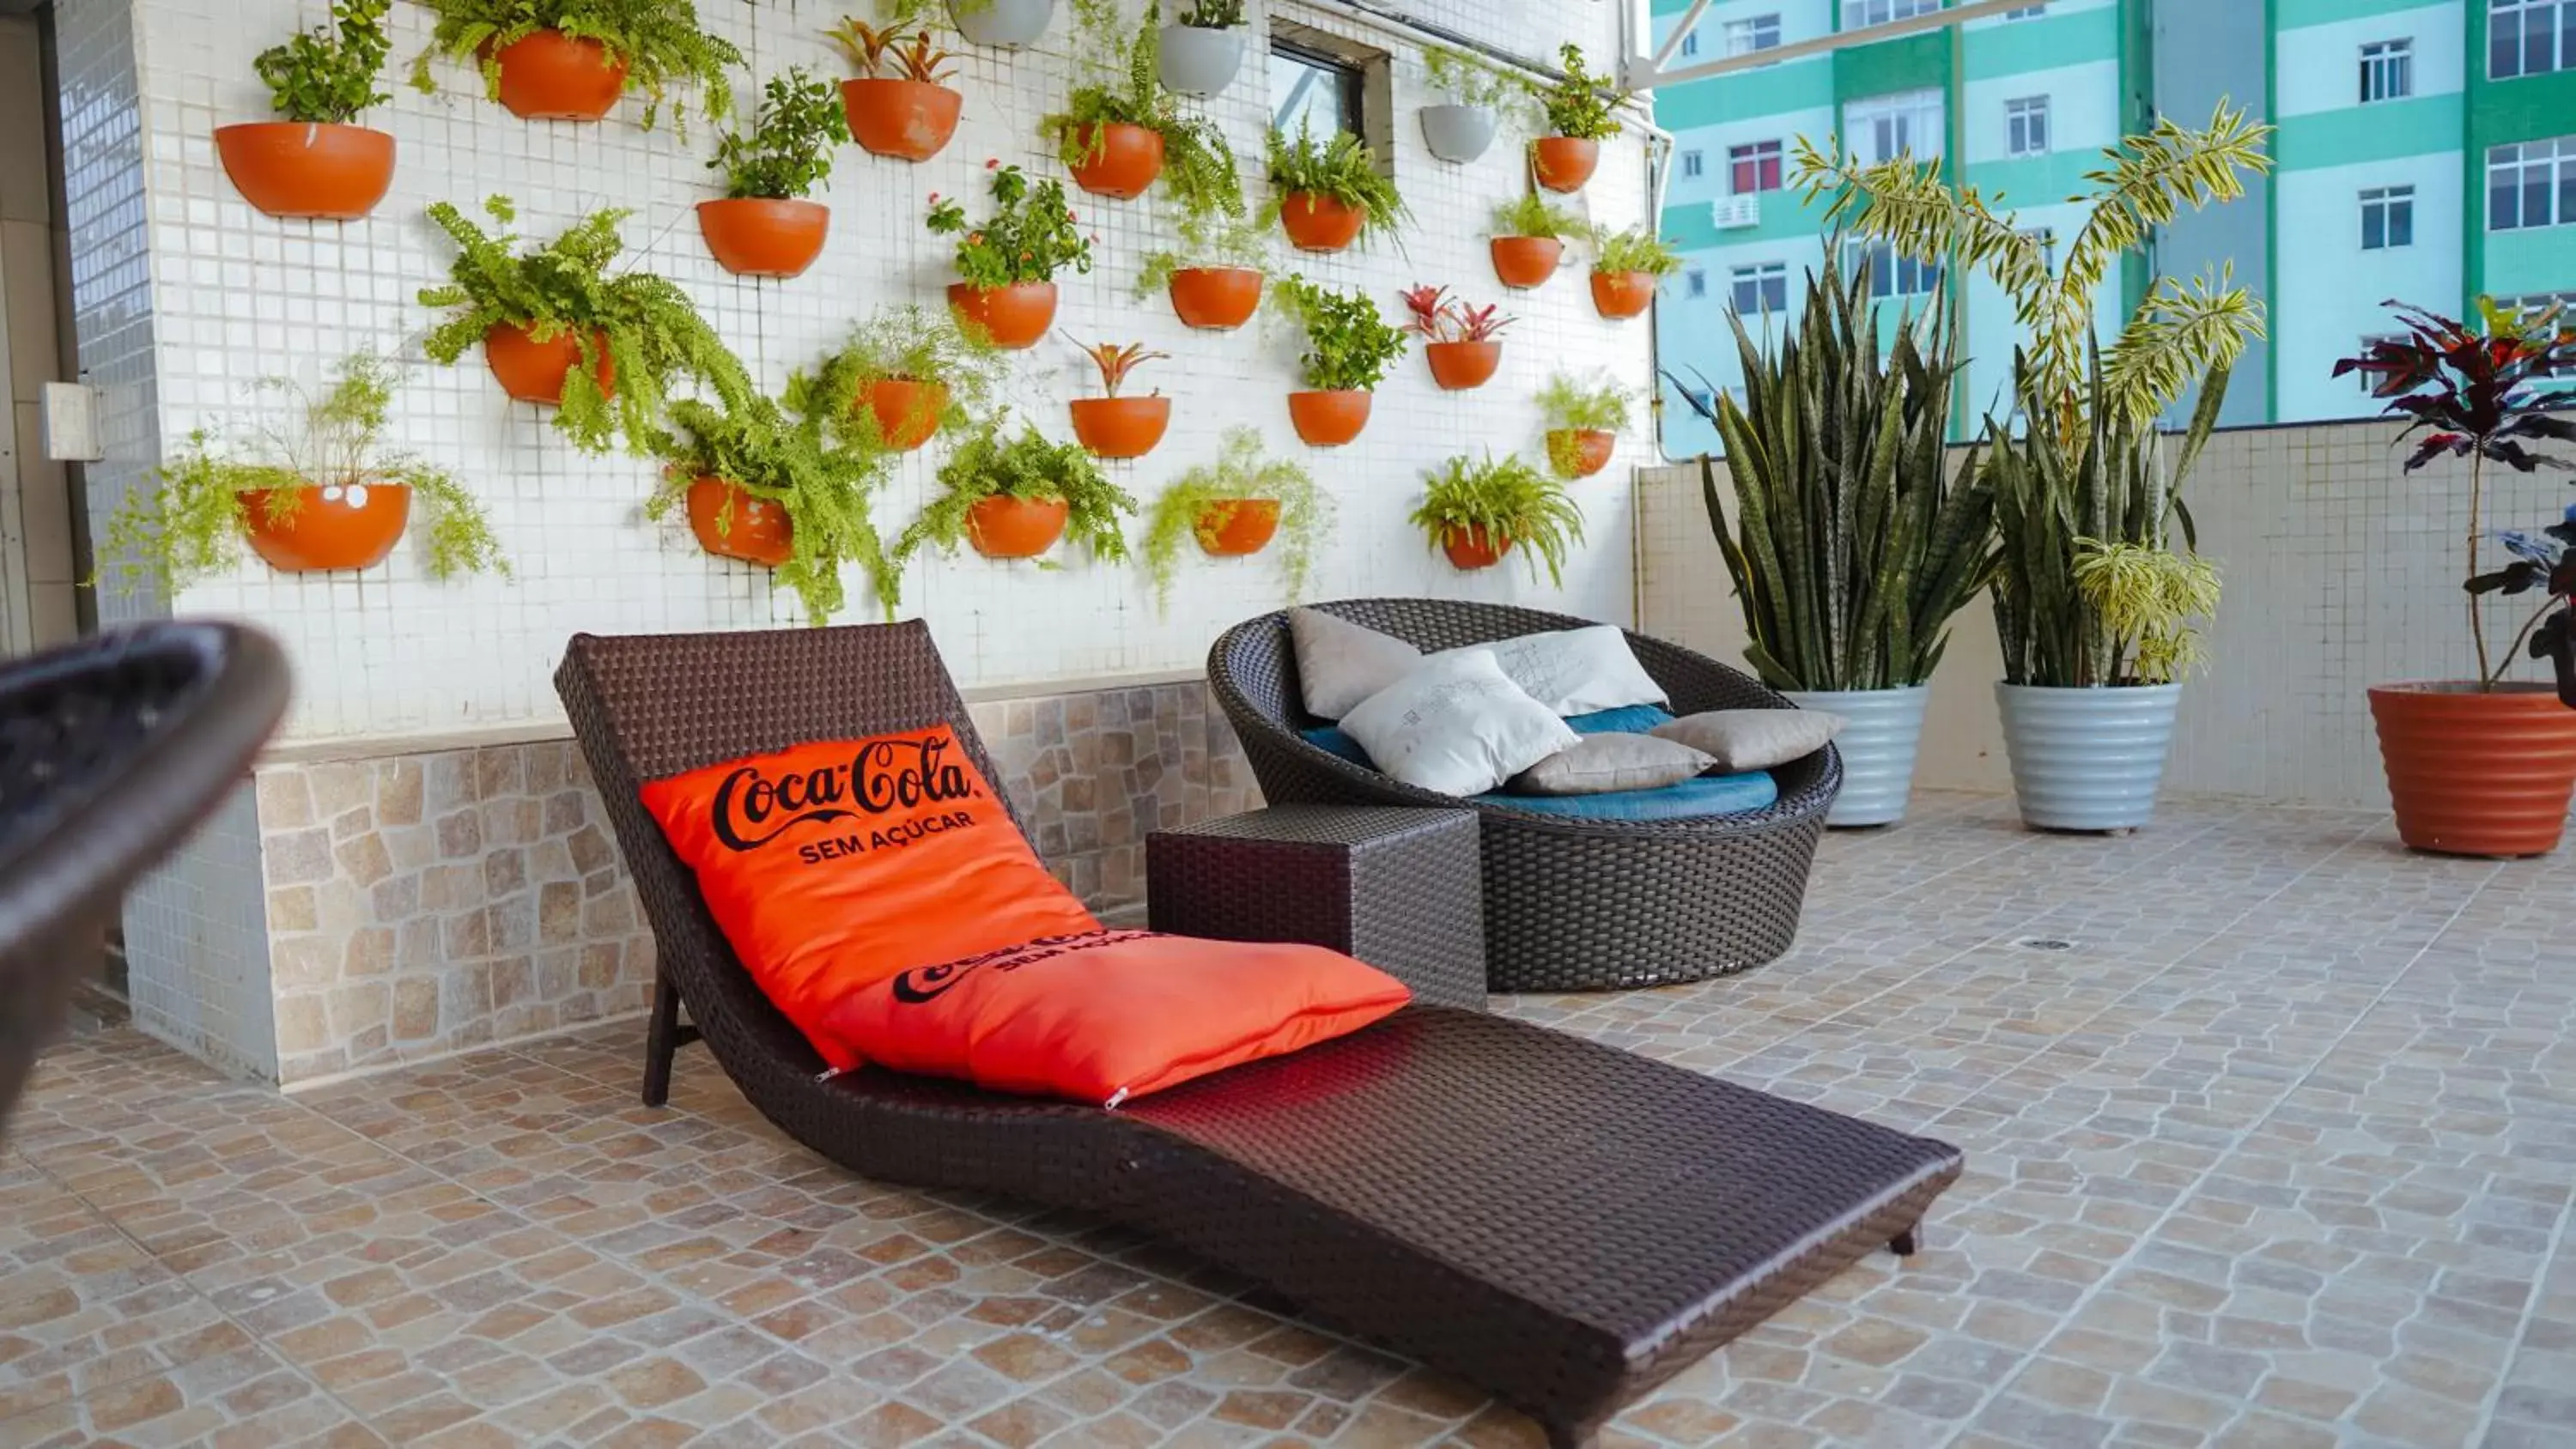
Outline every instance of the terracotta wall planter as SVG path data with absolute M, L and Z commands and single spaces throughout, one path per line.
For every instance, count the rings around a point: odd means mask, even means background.
M 395 139 L 387 133 L 349 124 L 260 122 L 218 127 L 214 133 L 219 159 L 229 179 L 252 206 L 269 216 L 344 221 L 366 216 L 389 190 L 396 157 Z
M 1423 353 L 1435 383 L 1444 390 L 1466 390 L 1480 387 L 1492 378 L 1498 368 L 1502 344 L 1495 341 L 1444 341 L 1425 344 Z
M 717 262 L 732 274 L 758 277 L 793 278 L 808 268 L 820 254 L 828 234 L 829 209 L 820 203 L 799 199 L 733 198 L 699 202 L 695 210 L 704 237 Z
M 786 561 L 792 554 L 792 524 L 783 505 L 755 498 L 730 481 L 702 476 L 692 483 L 685 498 L 691 529 L 707 553 L 772 568 Z
M 1597 271 L 1590 276 L 1590 286 L 1597 309 L 1602 317 L 1623 320 L 1640 316 L 1651 307 L 1656 294 L 1657 280 L 1653 273 L 1640 271 L 1606 273 Z
M 1373 393 L 1359 390 L 1292 391 L 1286 398 L 1291 421 L 1300 438 L 1311 446 L 1326 447 L 1348 444 L 1360 434 L 1369 419 L 1373 404 Z
M 1593 429 L 1558 429 L 1547 432 L 1545 442 L 1552 467 L 1562 477 L 1570 479 L 1588 478 L 1597 474 L 1609 463 L 1615 451 L 1616 433 L 1607 430 Z
M 1554 276 L 1562 260 L 1565 243 L 1554 237 L 1509 236 L 1491 238 L 1490 249 L 1497 277 L 1505 286 L 1526 290 L 1542 286 Z
M 483 346 L 488 367 L 512 399 L 553 405 L 560 402 L 565 378 L 580 359 L 579 343 L 569 332 L 541 342 L 533 340 L 525 328 L 505 323 L 487 330 Z M 603 395 L 613 395 L 615 374 L 605 332 L 594 333 L 594 345 L 598 356 L 597 383 Z
M 1483 526 L 1472 526 L 1465 529 L 1451 529 L 1442 538 L 1442 549 L 1453 566 L 1463 571 L 1473 571 L 1493 566 L 1508 554 L 1513 545 L 1511 538 L 1490 536 Z
M 954 135 L 962 112 L 962 93 L 932 83 L 896 78 L 851 78 L 840 82 L 845 114 L 853 139 L 872 154 L 915 162 L 926 161 L 938 154 Z
M 2464 683 L 2407 683 L 2371 688 L 2369 696 L 2402 841 L 2414 849 L 2469 856 L 2518 857 L 2549 853 L 2561 840 L 2576 785 L 2576 712 L 2559 701 L 2551 685 L 2509 684 L 2484 692 Z
M 252 490 L 240 495 L 248 512 L 247 540 L 262 559 L 282 572 L 363 569 L 385 560 L 407 525 L 412 489 L 401 483 L 302 486 L 297 510 L 289 523 L 273 524 L 267 520 L 268 490 Z
M 881 437 L 895 451 L 914 451 L 926 443 L 940 428 L 940 413 L 947 407 L 950 394 L 945 384 L 916 382 L 908 379 L 881 379 L 865 384 L 855 406 L 864 406 L 874 414 Z
M 962 324 L 982 330 L 1000 348 L 1021 351 L 1035 345 L 1052 327 L 1059 295 L 1053 282 L 1036 282 L 986 289 L 955 282 L 948 287 L 949 302 Z
M 596 121 L 605 116 L 622 96 L 628 65 L 621 59 L 614 59 L 598 41 L 573 38 L 552 30 L 538 30 L 498 50 L 494 56 L 499 72 L 499 98 L 506 109 L 525 119 Z
M 1168 427 L 1172 409 L 1171 398 L 1161 396 L 1077 399 L 1070 403 L 1072 423 L 1077 440 L 1092 454 L 1107 459 L 1127 459 L 1143 456 L 1160 443 Z
M 1201 510 L 1194 524 L 1194 535 L 1204 552 L 1214 557 L 1236 557 L 1254 554 L 1266 547 L 1275 535 L 1280 521 L 1281 505 L 1276 499 L 1240 499 L 1212 504 Z
M 1263 272 L 1245 268 L 1188 268 L 1175 271 L 1168 288 L 1176 315 L 1189 327 L 1206 330 L 1233 330 L 1248 321 L 1258 309 L 1264 283 Z
M 1086 193 L 1122 200 L 1133 199 L 1143 194 L 1160 175 L 1165 159 L 1165 142 L 1161 134 L 1145 127 L 1122 123 L 1107 123 L 1082 137 L 1085 159 L 1069 168 L 1073 180 Z
M 1304 251 L 1337 252 L 1348 248 L 1357 237 L 1366 219 L 1366 208 L 1351 206 L 1329 197 L 1305 192 L 1289 192 L 1282 200 L 1281 225 L 1294 246 Z
M 1006 559 L 1035 557 L 1053 546 L 1063 533 L 1069 513 L 1069 503 L 1062 499 L 1027 500 L 1007 497 L 991 497 L 979 501 L 968 511 L 967 530 L 969 541 L 979 553 L 989 558 Z
M 1537 138 L 1532 147 L 1533 174 L 1541 186 L 1561 193 L 1577 191 L 1595 174 L 1599 163 L 1600 147 L 1598 142 L 1559 136 Z

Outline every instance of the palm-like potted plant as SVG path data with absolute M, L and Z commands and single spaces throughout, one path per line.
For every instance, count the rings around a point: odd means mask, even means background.
M 1202 99 L 1221 93 L 1232 83 L 1240 68 L 1245 51 L 1245 6 L 1242 0 L 1182 0 L 1177 20 L 1162 27 L 1158 63 L 1160 81 L 1169 91 Z
M 861 73 L 840 83 L 847 132 L 869 153 L 915 162 L 926 161 L 943 149 L 955 132 L 962 113 L 963 94 L 941 83 L 953 74 L 953 56 L 936 45 L 929 30 L 889 24 L 878 28 L 848 16 L 826 35 Z
M 2530 315 L 2481 297 L 2475 326 L 2392 301 L 2405 335 L 2369 343 L 2362 355 L 2337 362 L 2334 375 L 2361 373 L 2408 423 L 2398 439 L 2416 441 L 2404 468 L 2411 474 L 2442 458 L 2466 458 L 2465 611 L 2478 669 L 2473 679 L 2375 685 L 2369 692 L 2401 839 L 2410 847 L 2453 854 L 2506 857 L 2546 854 L 2562 839 L 2576 775 L 2576 694 L 2564 704 L 2550 686 L 2506 679 L 2525 639 L 2533 640 L 2532 656 L 2557 658 L 2562 687 L 2569 679 L 2567 620 L 2557 601 L 2576 595 L 2576 564 L 2562 545 L 2576 534 L 2576 522 L 2563 522 L 2537 535 L 2507 534 L 2508 562 L 2490 571 L 2482 562 L 2489 464 L 2524 472 L 2568 469 L 2568 461 L 2536 451 L 2534 444 L 2576 441 L 2576 424 L 2551 414 L 2576 404 L 2576 388 L 2552 381 L 2576 369 L 2576 333 L 2557 306 Z M 2485 601 L 2539 590 L 2551 596 L 2499 658 L 2489 650 Z
M 271 216 L 345 221 L 367 215 L 390 188 L 396 147 L 392 135 L 351 123 L 359 113 L 390 98 L 376 82 L 390 49 L 385 26 L 389 0 L 334 0 L 328 21 L 258 55 L 253 66 L 270 91 L 277 120 L 220 126 L 213 133 L 222 167 L 239 191 L 257 209 Z
M 424 94 L 435 92 L 430 63 L 437 56 L 478 67 L 488 96 L 524 119 L 598 121 L 627 93 L 640 90 L 649 98 L 642 124 L 651 129 L 671 87 L 697 85 L 706 117 L 720 120 L 732 106 L 727 69 L 744 63 L 737 47 L 702 30 L 691 0 L 420 0 L 436 14 L 431 43 L 414 64 L 412 84 Z
M 1063 268 L 1087 274 L 1092 266 L 1091 246 L 1058 181 L 1031 182 L 1020 168 L 987 159 L 994 213 L 981 223 L 970 222 L 958 202 L 932 193 L 927 225 L 934 234 L 957 236 L 954 264 L 962 279 L 948 288 L 948 299 L 961 321 L 1007 351 L 1032 347 L 1051 329 L 1059 297 L 1053 278 Z
M 1640 316 L 1651 307 L 1659 281 L 1679 269 L 1682 261 L 1670 242 L 1645 225 L 1621 230 L 1595 228 L 1593 234 L 1594 257 L 1589 284 L 1597 312 L 1605 318 L 1623 320 Z
M 1141 553 L 1160 608 L 1167 609 L 1184 537 L 1191 538 L 1210 557 L 1239 557 L 1259 553 L 1285 530 L 1278 558 L 1286 599 L 1292 604 L 1303 596 L 1312 573 L 1315 550 L 1331 520 L 1332 503 L 1301 465 L 1265 455 L 1258 432 L 1246 426 L 1226 430 L 1217 460 L 1187 469 L 1157 498 Z
M 2095 342 L 2092 300 L 2111 268 L 2177 212 L 2240 197 L 2244 175 L 2268 169 L 2265 126 L 2222 104 L 2202 130 L 2167 121 L 2108 150 L 2085 218 L 2054 268 L 2044 240 L 1991 211 L 1974 192 L 1954 192 L 1935 166 L 1900 160 L 1866 168 L 1798 143 L 1798 184 L 1810 198 L 1835 197 L 1827 217 L 1908 256 L 1950 259 L 1988 272 L 2031 334 L 2014 362 L 2016 416 L 1988 420 L 1980 476 L 1992 486 L 1998 553 L 1993 598 L 2006 675 L 1997 694 L 2023 820 L 2038 829 L 2133 830 L 2150 820 L 2185 674 L 2198 656 L 2193 621 L 2215 609 L 2217 574 L 2195 553 L 2180 490 L 2215 422 L 2232 365 L 2262 329 L 2260 303 L 2222 277 L 2156 280 L 2107 350 Z M 2156 422 L 2197 381 L 2200 399 L 2177 446 L 2167 449 Z
M 1159 77 L 1158 0 L 1148 0 L 1143 17 L 1131 31 L 1119 17 L 1115 0 L 1074 0 L 1092 79 L 1069 93 L 1066 111 L 1045 116 L 1039 126 L 1080 188 L 1089 193 L 1124 200 L 1141 196 L 1160 176 L 1166 196 L 1184 216 L 1240 214 L 1244 206 L 1235 158 L 1221 131 L 1208 119 L 1185 114 Z
M 1274 194 L 1268 207 L 1295 246 L 1306 251 L 1338 252 L 1364 237 L 1390 236 L 1412 217 L 1393 181 L 1378 171 L 1373 153 L 1357 136 L 1342 131 L 1320 141 L 1304 123 L 1293 140 L 1274 128 L 1267 136 L 1267 172 Z
M 1425 48 L 1424 57 L 1428 81 L 1447 99 L 1420 109 L 1420 121 L 1427 148 L 1437 158 L 1457 165 L 1478 161 L 1494 140 L 1499 124 L 1527 105 L 1530 98 L 1527 83 L 1469 52 L 1436 45 Z
M 1450 297 L 1447 288 L 1419 284 L 1401 295 L 1408 312 L 1405 330 L 1424 339 L 1423 352 L 1434 382 L 1443 390 L 1470 390 L 1486 384 L 1498 369 L 1501 352 L 1500 335 L 1517 319 L 1500 313 L 1497 303 L 1474 309 Z
M 1425 496 L 1409 520 L 1462 572 L 1492 567 L 1518 546 L 1534 582 L 1543 564 L 1550 584 L 1562 588 L 1562 566 L 1571 546 L 1583 540 L 1582 514 L 1559 483 L 1515 455 L 1498 460 L 1488 455 L 1481 461 L 1458 455 L 1449 459 L 1430 477 Z
M 430 207 L 431 220 L 459 247 L 447 284 L 421 289 L 420 303 L 452 312 L 423 338 L 423 350 L 432 360 L 451 364 L 479 342 L 495 377 L 513 399 L 556 405 L 555 427 L 584 451 L 603 452 L 620 433 L 639 456 L 657 453 L 662 402 L 672 382 L 693 376 L 727 397 L 751 391 L 746 372 L 674 282 L 650 273 L 608 271 L 623 247 L 617 230 L 626 213 L 614 209 L 594 213 L 542 247 L 514 254 L 512 234 L 487 235 L 449 202 Z M 516 215 L 508 197 L 494 196 L 484 204 L 488 215 L 506 226 Z
M 128 592 L 147 578 L 165 600 L 201 579 L 226 573 L 238 563 L 240 542 L 282 573 L 369 568 L 388 557 L 417 504 L 425 516 L 423 571 L 440 580 L 472 573 L 510 573 L 484 512 L 452 474 L 407 453 L 383 451 L 381 441 L 398 375 L 393 363 L 363 351 L 339 363 L 334 386 L 316 398 L 286 379 L 264 379 L 259 387 L 291 396 L 300 413 L 294 431 L 263 427 L 243 457 L 224 456 L 203 428 L 191 434 L 186 452 L 158 473 L 158 487 L 131 489 L 107 523 L 100 553 L 113 561 Z
M 844 444 L 868 451 L 915 451 L 942 429 L 962 430 L 971 418 L 985 416 L 995 407 L 1003 373 L 999 352 L 979 333 L 968 331 L 951 316 L 908 303 L 885 308 L 854 327 L 846 341 L 805 380 L 791 383 L 791 396 L 809 386 L 814 397 L 827 399 Z
M 1177 245 L 1148 253 L 1133 292 L 1140 300 L 1159 290 L 1167 290 L 1175 314 L 1192 329 L 1231 330 L 1245 324 L 1256 313 L 1263 293 L 1266 233 L 1246 217 L 1238 216 L 1183 216 L 1175 225 Z
M 1144 363 L 1169 359 L 1170 354 L 1148 350 L 1144 344 L 1102 342 L 1082 348 L 1099 371 L 1104 390 L 1103 397 L 1074 399 L 1069 404 L 1074 432 L 1082 446 L 1097 457 L 1128 460 L 1148 454 L 1163 438 L 1171 419 L 1172 401 L 1158 392 L 1145 396 L 1120 396 L 1120 390 L 1133 370 Z
M 1617 96 L 1607 77 L 1589 73 L 1581 48 L 1570 42 L 1560 46 L 1561 76 L 1536 97 L 1545 115 L 1546 132 L 1531 143 L 1531 171 L 1538 184 L 1554 192 L 1578 191 L 1598 169 L 1601 142 L 1621 134 L 1622 127 L 1612 112 Z
M 1406 347 L 1406 332 L 1387 323 L 1373 300 L 1362 290 L 1336 291 L 1293 274 L 1273 289 L 1274 304 L 1297 322 L 1307 341 L 1299 363 L 1308 390 L 1290 392 L 1287 402 L 1292 423 L 1301 438 L 1313 447 L 1339 446 L 1354 440 L 1365 426 L 1372 410 L 1373 390 Z
M 1569 210 L 1549 200 L 1542 192 L 1528 192 L 1494 208 L 1489 246 L 1495 273 L 1505 286 L 1517 289 L 1535 289 L 1553 278 L 1561 264 L 1567 238 L 1590 236 L 1590 226 Z
M 819 255 L 828 234 L 829 208 L 806 198 L 830 176 L 833 144 L 849 140 L 843 109 L 827 82 L 797 67 L 769 79 L 749 132 L 737 129 L 722 138 L 710 168 L 725 173 L 726 197 L 698 203 L 696 213 L 703 235 L 718 263 L 737 275 L 787 278 L 801 274 Z
M 1029 425 L 1005 441 L 999 418 L 987 418 L 978 431 L 962 442 L 937 472 L 940 492 L 898 540 L 893 554 L 902 562 L 931 544 L 950 556 L 964 542 L 989 559 L 1033 558 L 1044 553 L 1069 531 L 1096 560 L 1122 563 L 1128 555 L 1121 519 L 1136 512 L 1136 500 L 1112 482 L 1079 444 L 1051 442 Z
M 677 431 L 664 440 L 665 472 L 644 511 L 657 521 L 684 510 L 694 536 L 708 553 L 773 569 L 773 583 L 795 591 L 813 625 L 825 625 L 846 605 L 842 566 L 855 563 L 868 573 L 874 595 L 890 620 L 900 599 L 900 573 L 887 556 L 871 517 L 871 497 L 887 480 L 890 454 L 834 442 L 832 424 L 845 414 L 820 393 L 797 388 L 784 406 L 757 391 L 714 402 L 691 398 L 675 400 L 669 412 Z
M 1545 450 L 1552 470 L 1561 478 L 1571 480 L 1594 476 L 1606 467 L 1614 454 L 1618 433 L 1628 428 L 1635 394 L 1612 380 L 1589 385 L 1561 372 L 1551 377 L 1536 397 L 1546 423 Z

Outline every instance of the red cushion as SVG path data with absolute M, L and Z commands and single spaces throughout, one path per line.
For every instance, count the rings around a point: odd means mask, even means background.
M 762 990 L 835 1068 L 850 1069 L 864 1059 L 832 1025 L 834 1008 L 859 990 L 909 968 L 947 962 L 1042 937 L 1097 930 L 1097 921 L 1041 865 L 948 725 L 906 733 L 803 745 L 649 782 L 639 793 L 679 857 L 694 871 L 711 913 Z
M 1244 1062 L 1280 1055 L 1359 1029 L 1403 1007 L 1411 993 L 1401 982 L 1348 956 L 1312 945 L 1227 943 L 1128 930 L 1066 936 L 901 973 L 846 998 L 832 1015 L 832 1027 L 872 1061 L 897 1069 L 967 1079 L 996 1091 L 1061 1097 L 1108 1106 Z

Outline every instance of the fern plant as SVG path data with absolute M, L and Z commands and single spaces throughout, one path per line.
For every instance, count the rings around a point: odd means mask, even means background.
M 1582 441 L 1578 435 L 1587 432 L 1619 433 L 1628 429 L 1636 393 L 1612 380 L 1588 386 L 1566 373 L 1554 374 L 1535 396 L 1547 428 L 1545 444 L 1550 466 L 1560 477 L 1571 478 L 1582 472 Z
M 1270 501 L 1278 504 L 1280 533 L 1275 548 L 1286 598 L 1291 604 L 1302 598 L 1312 575 L 1316 547 L 1332 522 L 1332 502 L 1300 464 L 1266 456 L 1258 432 L 1245 426 L 1226 430 L 1217 460 L 1185 470 L 1155 501 L 1141 557 L 1160 608 L 1167 610 L 1184 537 L 1205 544 L 1229 525 L 1235 509 L 1248 501 Z
M 1494 207 L 1489 235 L 1495 237 L 1532 237 L 1564 240 L 1592 235 L 1590 225 L 1571 210 L 1555 203 L 1542 194 L 1530 191 Z
M 843 566 L 856 565 L 867 573 L 873 594 L 889 620 L 900 602 L 900 573 L 889 558 L 871 517 L 871 500 L 890 475 L 890 454 L 834 442 L 829 429 L 833 419 L 820 394 L 791 395 L 789 407 L 753 391 L 717 404 L 694 398 L 675 400 L 669 412 L 679 432 L 664 441 L 664 478 L 646 504 L 646 515 L 658 521 L 671 514 L 699 478 L 715 478 L 783 509 L 790 523 L 790 556 L 773 570 L 773 584 L 794 590 L 813 625 L 825 625 L 847 605 Z
M 496 326 L 521 326 L 538 342 L 570 335 L 580 348 L 580 364 L 567 374 L 554 426 L 583 451 L 605 452 L 621 434 L 631 452 L 648 456 L 663 452 L 662 403 L 672 384 L 687 377 L 703 381 L 729 401 L 753 393 L 746 372 L 674 282 L 650 273 L 608 271 L 623 248 L 617 230 L 626 212 L 608 209 L 590 215 L 542 247 L 514 253 L 514 235 L 488 235 L 449 202 L 430 207 L 430 218 L 458 247 L 448 283 L 420 290 L 421 305 L 452 310 L 423 338 L 423 351 L 435 361 L 452 364 Z M 495 195 L 485 202 L 486 213 L 505 227 L 516 218 L 509 198 Z M 613 366 L 614 398 L 604 395 L 596 378 L 603 355 Z
M 390 0 L 333 0 L 327 21 L 257 55 L 253 69 L 270 89 L 275 113 L 290 122 L 347 124 L 363 110 L 390 99 L 378 86 L 378 77 L 391 50 L 386 28 Z
M 1132 293 L 1140 301 L 1164 290 L 1178 271 L 1195 268 L 1267 271 L 1268 261 L 1268 234 L 1246 216 L 1184 216 L 1175 224 L 1176 245 L 1148 252 Z
M 1424 47 L 1423 56 L 1428 82 L 1451 103 L 1494 111 L 1502 118 L 1524 121 L 1534 102 L 1528 85 L 1519 77 L 1468 51 L 1435 44 Z
M 1054 143 L 1058 160 L 1068 168 L 1096 161 L 1106 151 L 1106 125 L 1130 124 L 1159 133 L 1164 143 L 1164 165 L 1157 184 L 1182 217 L 1234 217 L 1246 209 L 1236 160 L 1221 131 L 1210 120 L 1184 113 L 1159 79 L 1159 0 L 1149 0 L 1142 17 L 1131 31 L 1122 23 L 1114 0 L 1074 0 L 1075 19 L 1089 49 L 1087 64 L 1094 78 L 1070 92 L 1066 110 L 1042 118 L 1039 131 Z
M 1480 462 L 1463 456 L 1450 457 L 1430 479 L 1423 501 L 1410 516 L 1410 523 L 1422 529 L 1435 549 L 1455 535 L 1480 533 L 1496 547 L 1520 547 L 1534 582 L 1543 564 L 1551 585 L 1562 588 L 1562 567 L 1571 546 L 1583 540 L 1582 514 L 1559 483 L 1516 455 L 1497 460 L 1488 455 Z
M 1331 290 L 1294 273 L 1272 288 L 1272 306 L 1293 319 L 1304 332 L 1307 346 L 1300 359 L 1301 373 L 1310 388 L 1321 391 L 1374 390 L 1390 367 L 1407 350 L 1407 332 L 1390 324 L 1364 290 Z
M 1393 180 L 1378 171 L 1375 157 L 1358 136 L 1341 131 L 1319 142 L 1305 121 L 1293 140 L 1273 127 L 1266 139 L 1267 174 L 1274 194 L 1263 213 L 1264 224 L 1275 224 L 1292 194 L 1324 197 L 1363 212 L 1359 238 L 1364 242 L 1379 236 L 1392 236 L 1413 218 Z
M 1643 273 L 1659 278 L 1667 276 L 1680 269 L 1682 261 L 1672 244 L 1649 227 L 1643 225 L 1622 230 L 1596 227 L 1591 230 L 1595 252 L 1592 270 L 1598 273 Z
M 702 30 L 692 0 L 418 0 L 435 14 L 430 47 L 415 61 L 411 84 L 425 95 L 436 90 L 429 70 L 434 56 L 479 67 L 489 99 L 499 99 L 498 50 L 543 29 L 599 43 L 612 59 L 627 66 L 623 88 L 648 97 L 642 125 L 653 128 L 669 89 L 693 84 L 700 89 L 702 110 L 711 121 L 729 114 L 733 96 L 725 70 L 745 63 L 737 47 Z
M 994 497 L 1038 501 L 1064 500 L 1069 506 L 1067 535 L 1082 544 L 1097 561 L 1125 562 L 1129 552 L 1121 520 L 1137 511 L 1136 499 L 1110 480 L 1080 444 L 1051 442 L 1030 425 L 1005 440 L 999 418 L 987 418 L 978 430 L 963 441 L 937 471 L 941 491 L 897 540 L 893 555 L 901 563 L 928 545 L 952 556 L 965 539 L 969 516 L 976 504 Z
M 807 197 L 828 179 L 833 165 L 833 145 L 850 141 L 844 108 L 834 86 L 799 66 L 769 79 L 749 130 L 735 129 L 722 137 L 708 169 L 724 172 L 728 199 L 786 199 Z
M 882 426 L 873 408 L 859 405 L 864 388 L 880 381 L 914 382 L 946 390 L 936 410 L 937 431 L 963 433 L 971 420 L 993 412 L 1004 373 L 1002 354 L 983 334 L 961 327 L 945 308 L 936 312 L 908 303 L 882 309 L 854 327 L 843 344 L 811 373 L 791 380 L 789 397 L 810 396 L 824 410 L 843 445 L 873 452 L 888 450 Z

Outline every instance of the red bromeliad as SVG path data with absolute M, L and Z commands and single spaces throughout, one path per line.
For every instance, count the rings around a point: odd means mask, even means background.
M 1518 319 L 1501 314 L 1498 303 L 1472 309 L 1449 297 L 1448 288 L 1419 284 L 1401 294 L 1410 315 L 1405 329 L 1433 342 L 1484 342 L 1493 340 Z

